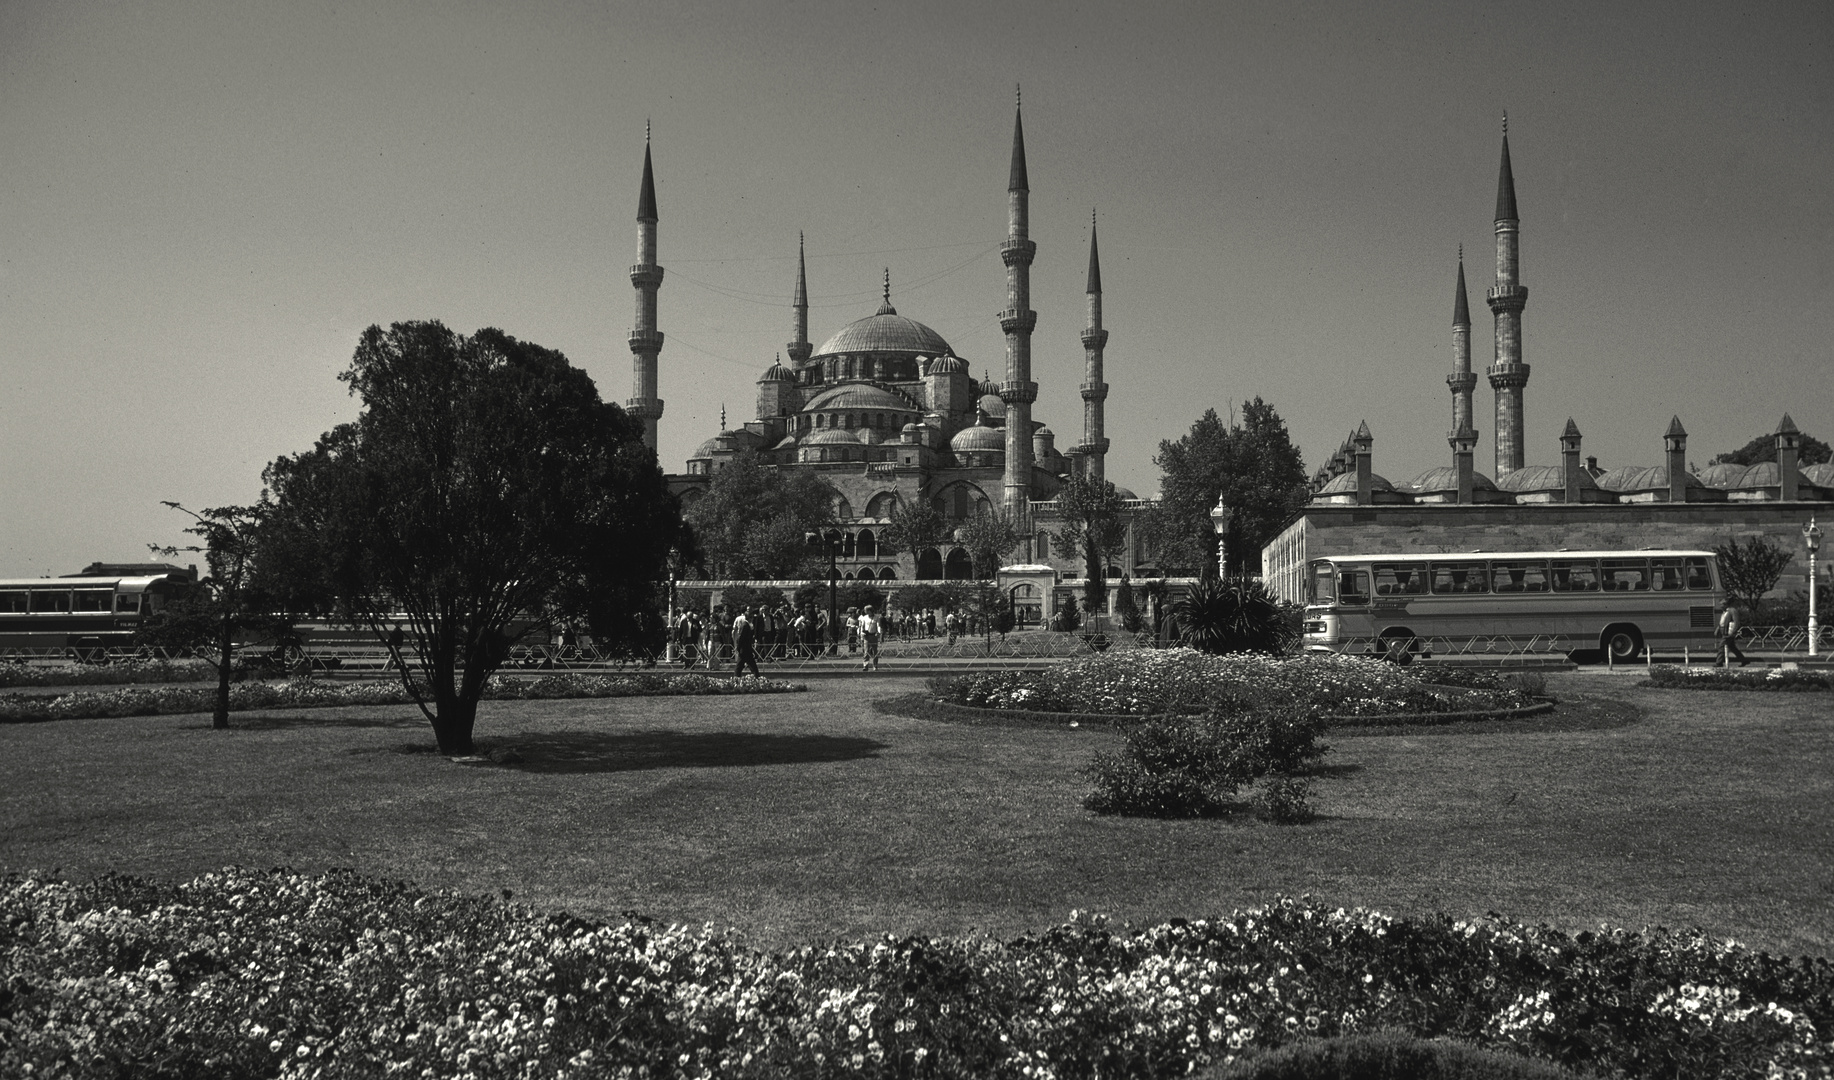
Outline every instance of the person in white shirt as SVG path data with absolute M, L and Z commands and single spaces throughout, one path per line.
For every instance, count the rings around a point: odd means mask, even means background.
M 858 629 L 863 646 L 864 657 L 861 670 L 877 670 L 879 661 L 879 646 L 881 634 L 881 620 L 875 616 L 873 606 L 866 606 L 858 621 Z

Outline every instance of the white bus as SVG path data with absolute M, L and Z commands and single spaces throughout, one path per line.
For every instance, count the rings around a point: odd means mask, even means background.
M 1563 551 L 1348 555 L 1317 558 L 1308 563 L 1303 646 L 1312 651 L 1364 652 L 1404 662 L 1412 657 L 1467 650 L 1476 645 L 1495 652 L 1494 639 L 1509 639 L 1503 651 L 1578 652 L 1598 649 L 1619 663 L 1637 659 L 1645 649 L 1711 655 L 1717 644 L 1713 631 L 1724 602 L 1715 555 L 1704 550 Z

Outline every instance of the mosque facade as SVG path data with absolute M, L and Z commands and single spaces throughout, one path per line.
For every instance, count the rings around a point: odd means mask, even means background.
M 1786 412 L 1774 432 L 1776 460 L 1749 465 L 1719 464 L 1694 474 L 1687 467 L 1687 432 L 1677 415 L 1662 434 L 1663 464 L 1601 469 L 1596 458 L 1582 457 L 1582 434 L 1572 417 L 1556 437 L 1560 465 L 1525 466 L 1525 398 L 1530 369 L 1524 358 L 1523 316 L 1529 291 L 1520 281 L 1518 208 L 1505 121 L 1495 217 L 1496 279 L 1486 298 L 1494 316 L 1494 362 L 1486 371 L 1495 401 L 1494 478 L 1477 471 L 1470 313 L 1462 249 L 1458 263 L 1452 324 L 1453 372 L 1445 379 L 1453 398 L 1450 464 L 1430 468 L 1407 481 L 1392 482 L 1373 470 L 1375 435 L 1364 421 L 1314 475 L 1310 503 L 1262 552 L 1263 577 L 1284 600 L 1302 601 L 1306 560 L 1323 555 L 1430 552 L 1633 549 L 1653 546 L 1700 549 L 1761 536 L 1798 555 L 1777 586 L 1783 592 L 1806 589 L 1806 559 L 1800 556 L 1803 527 L 1816 512 L 1828 517 L 1834 497 L 1834 464 L 1800 465 L 1801 434 Z
M 1007 196 L 1008 232 L 1000 246 L 1006 280 L 1005 302 L 998 317 L 1006 339 L 1003 377 L 974 379 L 967 362 L 934 330 L 893 306 L 888 270 L 879 309 L 840 328 L 817 347 L 809 338 L 807 272 L 800 248 L 791 308 L 793 341 L 758 378 L 754 419 L 717 432 L 694 451 L 682 473 L 668 475 L 671 488 L 690 506 L 739 454 L 751 452 L 770 467 L 816 473 L 834 490 L 833 519 L 841 538 L 840 571 L 846 579 L 885 581 L 971 577 L 971 555 L 951 540 L 914 556 L 884 543 L 894 505 L 926 499 L 941 512 L 948 536 L 978 515 L 998 509 L 1010 516 L 1023 540 L 1008 562 L 1079 578 L 1081 566 L 1054 555 L 1048 536 L 1061 526 L 1054 496 L 1073 474 L 1105 479 L 1104 354 L 1108 333 L 1103 327 L 1098 243 L 1092 221 L 1087 282 L 1082 432 L 1078 442 L 1059 448 L 1054 431 L 1031 416 L 1038 389 L 1031 370 L 1031 341 L 1037 315 L 1030 307 L 1030 268 L 1038 248 L 1029 236 L 1029 183 L 1021 115 L 1016 112 Z M 625 409 L 645 423 L 647 443 L 654 449 L 663 403 L 657 396 L 656 368 L 664 337 L 657 325 L 657 293 L 663 279 L 657 248 L 658 213 L 651 159 L 647 144 L 639 200 L 638 262 L 629 275 L 636 293 L 636 322 L 629 336 L 635 387 Z M 1133 571 L 1139 555 L 1131 530 L 1125 552 L 1109 570 L 1116 577 Z M 1122 488 L 1131 517 L 1147 505 Z

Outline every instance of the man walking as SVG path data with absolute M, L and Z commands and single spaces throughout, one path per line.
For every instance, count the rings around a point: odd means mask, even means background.
M 757 638 L 754 623 L 756 608 L 748 610 L 740 610 L 733 621 L 732 634 L 735 656 L 735 677 L 741 677 L 748 664 L 753 675 L 761 677 L 756 658 L 755 647 Z
M 1747 666 L 1750 662 L 1738 647 L 1737 641 L 1741 620 L 1737 602 L 1728 601 L 1720 617 L 1717 628 L 1721 639 L 1720 662 L 1721 666 L 1730 666 L 1732 656 L 1737 655 L 1741 667 Z
M 875 616 L 873 607 L 868 605 L 859 617 L 857 625 L 863 648 L 863 657 L 862 670 L 878 670 L 879 662 L 879 648 L 882 629 L 881 620 Z

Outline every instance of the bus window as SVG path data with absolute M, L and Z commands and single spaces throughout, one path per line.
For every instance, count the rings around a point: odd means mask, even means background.
M 140 598 L 139 594 L 122 593 L 115 596 L 115 611 L 119 614 L 134 614 L 140 610 Z
M 1499 593 L 1539 593 L 1548 591 L 1548 572 L 1545 563 L 1493 563 L 1492 576 L 1493 591 Z
M 1422 595 L 1427 592 L 1425 566 L 1379 565 L 1373 568 L 1376 596 L 1396 595 Z
M 33 590 L 31 594 L 31 611 L 38 613 L 68 613 L 70 609 L 70 592 L 66 590 L 55 591 L 47 590 Z
M 1431 591 L 1435 594 L 1454 594 L 1483 593 L 1487 591 L 1487 564 L 1482 561 L 1432 564 Z
M 1552 590 L 1556 592 L 1590 592 L 1599 591 L 1598 573 L 1596 564 L 1588 561 L 1557 560 L 1551 564 Z
M 111 610 L 112 590 L 83 589 L 75 591 L 75 610 L 79 612 L 107 612 Z
M 1653 559 L 1651 565 L 1652 589 L 1660 591 L 1674 591 L 1682 588 L 1680 559 Z
M 24 613 L 28 611 L 28 594 L 24 592 L 0 592 L 0 613 Z
M 1369 573 L 1366 569 L 1340 571 L 1337 578 L 1338 604 L 1343 605 L 1360 605 L 1367 604 L 1369 599 Z
M 1334 569 L 1329 562 L 1313 563 L 1311 583 L 1311 602 L 1315 604 L 1328 605 L 1335 602 L 1336 596 L 1334 577 Z
M 1648 560 L 1640 559 L 1603 560 L 1601 567 L 1602 588 L 1606 591 L 1648 591 L 1650 587 L 1650 573 Z
M 1707 560 L 1700 557 L 1690 557 L 1683 560 L 1683 568 L 1686 588 L 1690 590 L 1710 590 L 1712 586 Z

